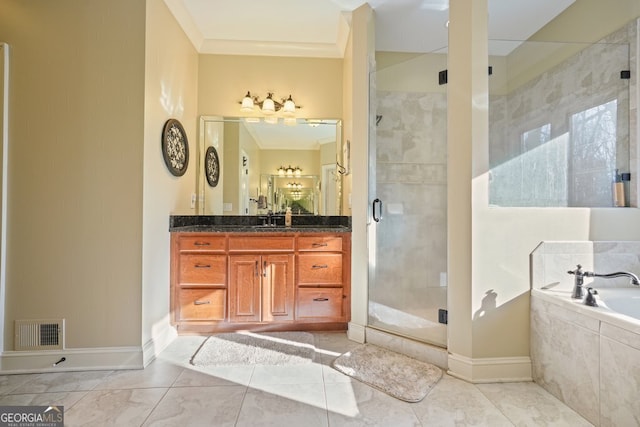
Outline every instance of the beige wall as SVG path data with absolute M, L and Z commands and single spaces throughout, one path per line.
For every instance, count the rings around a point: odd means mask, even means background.
M 534 34 L 529 40 L 540 41 L 565 42 L 591 43 L 598 41 L 640 15 L 640 3 L 636 0 L 609 0 L 605 2 L 601 0 L 577 0 L 557 17 Z
M 0 151 L 0 164 L 4 165 L 4 159 L 7 157 L 5 151 L 8 146 L 8 89 L 9 67 L 9 46 L 0 40 L 0 142 L 1 146 Z M 5 296 L 4 292 L 5 286 L 4 266 L 6 265 L 5 231 L 6 225 L 5 221 L 1 219 L 0 240 L 0 307 L 4 307 L 5 303 Z M 4 186 L 6 179 L 6 168 L 2 167 L 0 182 L 0 208 L 3 213 L 6 206 L 6 193 Z M 4 348 L 4 334 L 3 334 L 5 322 L 4 316 L 0 316 L 0 350 Z
M 145 27 L 145 2 L 141 0 L 31 2 L 18 0 L 0 0 L 0 38 L 11 46 L 10 125 L 6 302 L 3 313 L 5 321 L 5 350 L 13 350 L 13 323 L 15 319 L 67 318 L 67 347 L 139 346 L 141 342 L 143 182 Z
M 199 96 L 198 113 L 202 115 L 216 115 L 234 117 L 241 116 L 239 103 L 248 90 L 264 99 L 268 92 L 273 92 L 276 99 L 286 97 L 291 94 L 296 103 L 302 107 L 297 113 L 297 117 L 310 118 L 342 118 L 342 59 L 269 57 L 202 54 L 200 58 L 198 78 L 199 82 Z
M 138 219 L 138 227 L 142 226 L 143 259 L 142 264 L 142 344 L 156 352 L 161 349 L 171 334 L 169 323 L 169 282 L 170 236 L 168 230 L 168 218 L 170 214 L 194 214 L 190 206 L 191 195 L 195 190 L 197 159 L 197 88 L 198 54 L 167 8 L 163 0 L 147 0 L 146 38 L 144 98 L 144 183 L 142 224 Z M 170 174 L 164 162 L 160 147 L 161 133 L 164 123 L 169 118 L 179 119 L 187 134 L 189 145 L 189 163 L 186 173 L 179 178 Z
M 344 188 L 344 203 L 346 215 L 352 214 L 352 317 L 349 330 L 350 338 L 360 341 L 364 339 L 364 327 L 367 323 L 368 291 L 368 240 L 376 237 L 367 234 L 367 225 L 369 221 L 368 164 L 369 123 L 371 123 L 369 113 L 369 72 L 374 69 L 375 52 L 374 45 L 374 31 L 375 27 L 373 12 L 369 5 L 365 4 L 354 11 L 352 15 L 352 32 L 345 55 L 345 96 L 344 139 L 351 141 L 351 158 L 352 174 L 346 178 Z M 350 210 L 348 202 L 350 197 L 352 202 Z
M 320 157 L 319 170 L 321 167 L 323 165 L 335 164 L 336 160 L 336 154 L 337 150 L 335 141 L 329 143 L 321 144 L 320 149 Z
M 240 155 L 240 142 L 241 126 L 243 138 L 253 139 L 251 137 L 238 122 L 224 122 L 224 150 L 223 152 L 225 161 L 222 165 L 221 171 L 224 177 L 223 188 L 223 203 L 231 204 L 232 210 L 223 213 L 227 215 L 239 215 L 239 193 L 240 183 L 238 178 L 240 171 L 240 165 L 238 160 Z
M 439 71 L 447 69 L 447 55 L 439 53 L 427 54 L 420 55 L 391 52 L 376 52 L 376 86 L 384 90 L 402 92 L 415 92 L 446 93 L 446 85 L 439 85 L 438 76 Z M 420 73 L 415 71 L 420 69 Z
M 588 44 L 596 42 L 620 28 L 632 20 L 640 16 L 640 2 L 636 0 L 580 0 L 575 2 L 557 17 L 534 34 L 529 40 L 534 41 L 555 43 L 527 43 L 514 50 L 507 58 L 510 91 L 515 89 L 543 72 L 560 63 L 577 52 L 585 48 Z
M 256 200 L 259 193 L 261 168 L 262 168 L 262 151 L 249 131 L 243 125 L 240 140 L 241 141 L 240 146 L 249 158 L 249 197 Z M 257 202 L 253 202 L 249 204 L 249 214 L 257 214 Z M 240 158 L 236 161 L 240 164 Z

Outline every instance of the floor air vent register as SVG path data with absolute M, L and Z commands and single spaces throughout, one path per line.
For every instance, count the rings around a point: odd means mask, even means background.
M 44 320 L 15 320 L 15 334 L 14 347 L 15 351 L 30 351 L 64 349 L 64 319 L 46 319 Z

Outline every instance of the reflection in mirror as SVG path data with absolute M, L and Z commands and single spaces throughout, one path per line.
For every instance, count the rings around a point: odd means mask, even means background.
M 521 42 L 505 56 L 491 56 L 489 136 L 490 185 L 490 204 L 495 206 L 570 207 L 615 207 L 614 194 L 615 181 L 621 181 L 626 188 L 627 198 L 622 206 L 636 206 L 637 202 L 630 189 L 635 187 L 636 175 L 630 173 L 630 146 L 637 144 L 635 133 L 630 133 L 629 121 L 631 100 L 635 95 L 626 72 L 630 69 L 629 46 L 635 36 L 635 21 L 599 42 L 592 44 L 537 42 Z
M 291 208 L 292 213 L 298 215 L 319 215 L 321 206 L 320 176 L 316 175 L 309 175 L 293 176 L 289 177 L 285 175 L 261 175 L 261 192 L 266 195 L 265 206 L 258 206 L 259 209 L 269 209 L 276 213 L 285 213 L 287 208 Z M 329 188 L 333 187 L 329 184 Z M 335 197 L 335 193 L 331 196 Z
M 341 215 L 341 195 L 342 179 L 338 166 L 342 152 L 341 121 L 334 119 L 297 119 L 296 125 L 274 124 L 240 118 L 209 116 L 202 116 L 200 120 L 197 183 L 197 213 L 201 215 L 258 215 L 268 213 L 284 213 L 287 207 L 291 207 L 293 214 L 322 215 Z M 216 187 L 210 186 L 206 179 L 202 157 L 209 146 L 217 150 L 220 161 L 220 178 Z

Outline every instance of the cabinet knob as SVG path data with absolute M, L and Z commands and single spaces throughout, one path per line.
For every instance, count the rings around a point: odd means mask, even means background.
M 194 305 L 206 305 L 211 303 L 210 300 L 200 301 L 201 300 L 196 300 L 195 302 L 194 300 Z
M 328 298 L 320 297 L 318 298 L 314 298 L 313 301 L 320 302 L 330 301 L 329 300 Z
M 329 245 L 325 242 L 321 243 L 312 243 L 312 246 L 315 247 L 325 247 Z
M 210 242 L 206 242 L 196 241 L 195 243 L 194 241 L 194 246 L 210 246 Z
M 211 265 L 207 264 L 197 264 L 193 267 L 198 268 L 211 268 Z
M 315 264 L 313 266 L 312 264 L 312 269 L 321 269 L 328 268 L 328 265 L 326 264 L 321 265 Z

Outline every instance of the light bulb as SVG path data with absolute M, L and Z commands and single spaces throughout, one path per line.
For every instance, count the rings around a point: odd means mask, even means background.
M 272 98 L 272 95 L 273 94 L 269 93 L 267 98 L 263 101 L 262 108 L 262 112 L 267 115 L 270 115 L 275 113 L 275 104 Z
M 243 98 L 241 107 L 241 111 L 246 112 L 252 112 L 254 108 L 254 102 L 252 98 L 251 97 L 250 92 L 247 92 L 246 96 Z
M 289 97 L 284 103 L 283 110 L 283 114 L 287 117 L 292 117 L 295 113 L 296 106 L 290 94 Z

